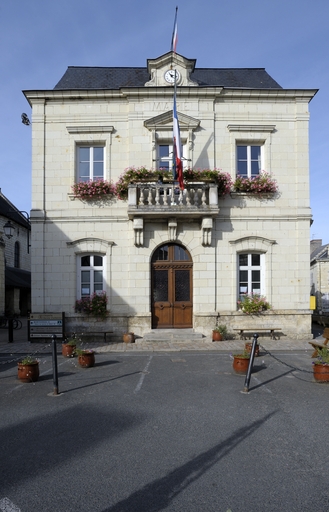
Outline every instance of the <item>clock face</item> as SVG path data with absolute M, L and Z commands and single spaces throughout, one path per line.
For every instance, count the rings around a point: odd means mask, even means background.
M 180 74 L 177 70 L 171 69 L 167 71 L 166 72 L 164 76 L 165 79 L 168 83 L 173 84 L 175 83 L 175 72 L 176 74 L 176 84 L 180 79 Z

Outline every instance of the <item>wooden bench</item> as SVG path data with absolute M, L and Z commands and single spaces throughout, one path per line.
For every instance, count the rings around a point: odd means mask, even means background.
M 276 340 L 275 333 L 276 331 L 280 332 L 282 328 L 276 327 L 277 328 L 270 327 L 268 328 L 257 328 L 253 329 L 249 328 L 235 328 L 232 330 L 237 331 L 238 331 L 240 335 L 240 339 L 246 340 L 246 334 L 247 332 L 251 334 L 263 332 L 269 332 L 270 334 L 270 338 L 274 340 L 275 338 Z M 280 335 L 279 338 L 280 340 Z
M 314 352 L 313 352 L 311 357 L 313 358 L 317 356 L 318 352 L 317 348 L 329 348 L 327 345 L 329 340 L 329 328 L 325 328 L 322 336 L 326 339 L 325 340 L 323 344 L 316 342 L 309 342 L 314 349 Z

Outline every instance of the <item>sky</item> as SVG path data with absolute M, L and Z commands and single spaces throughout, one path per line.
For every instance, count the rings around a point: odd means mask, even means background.
M 147 59 L 159 57 L 170 50 L 175 11 L 178 5 L 178 38 L 177 53 L 197 60 L 196 66 L 222 68 L 239 67 L 264 68 L 285 89 L 320 89 L 310 103 L 310 170 L 311 204 L 314 222 L 310 230 L 310 239 L 321 238 L 324 244 L 329 242 L 328 201 L 328 173 L 326 152 L 329 148 L 327 122 L 329 111 L 329 4 L 328 0 L 208 0 L 119 0 L 94 0 L 90 2 L 79 0 L 1 0 L 0 7 L 0 89 L 2 156 L 0 166 L 0 187 L 3 194 L 20 210 L 31 213 L 31 126 L 22 125 L 21 115 L 24 111 L 31 119 L 31 110 L 22 90 L 53 89 L 69 66 L 146 66 Z

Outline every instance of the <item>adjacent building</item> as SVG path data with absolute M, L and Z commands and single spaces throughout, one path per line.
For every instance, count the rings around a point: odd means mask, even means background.
M 329 256 L 328 252 L 329 244 L 322 245 L 322 239 L 318 239 L 314 240 L 311 240 L 311 295 L 316 298 L 316 306 L 315 315 L 329 315 Z
M 31 308 L 31 258 L 30 249 L 31 227 L 28 218 L 13 205 L 0 190 L 0 316 L 4 316 L 19 315 L 26 316 Z M 5 225 L 9 227 L 9 231 L 4 229 Z M 9 232 L 9 236 L 5 236 L 5 231 Z
M 207 336 L 217 322 L 226 324 L 229 331 L 244 327 L 258 328 L 278 327 L 284 336 L 301 339 L 311 337 L 311 325 L 309 270 L 309 232 L 311 217 L 309 186 L 309 104 L 317 90 L 284 89 L 263 69 L 198 68 L 195 60 L 170 52 L 157 58 L 148 59 L 145 67 L 69 67 L 53 89 L 23 91 L 32 109 L 32 313 L 65 312 L 68 329 L 78 331 L 96 327 L 111 328 L 118 337 L 127 330 L 142 336 L 154 329 L 191 328 Z M 110 194 L 92 198 L 80 197 L 72 190 L 75 183 L 102 180 L 116 184 L 127 168 L 171 169 L 173 148 L 173 97 L 175 79 L 177 88 L 177 107 L 184 169 L 219 169 L 234 181 L 238 175 L 249 181 L 265 171 L 277 182 L 277 192 L 267 194 L 236 187 L 223 196 L 217 182 L 186 182 L 184 190 L 179 189 L 176 182 L 145 183 L 132 178 L 127 197 Z M 106 291 L 108 314 L 106 319 L 98 320 L 75 310 L 76 301 Z M 238 301 L 244 293 L 262 294 L 270 303 L 273 309 L 251 317 L 239 310 Z

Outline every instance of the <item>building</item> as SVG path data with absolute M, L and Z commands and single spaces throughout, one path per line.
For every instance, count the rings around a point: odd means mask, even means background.
M 96 324 L 112 328 L 117 336 L 128 330 L 142 336 L 152 329 L 171 328 L 191 328 L 207 336 L 218 321 L 233 331 L 242 326 L 253 328 L 279 327 L 286 336 L 302 339 L 311 336 L 311 312 L 309 308 L 309 231 L 311 216 L 309 193 L 308 134 L 309 114 L 308 105 L 317 90 L 284 89 L 263 69 L 197 68 L 195 60 L 170 52 L 155 59 L 148 59 L 146 68 L 69 67 L 54 89 L 23 91 L 32 109 L 33 140 L 32 155 L 32 313 L 65 312 L 69 330 L 84 330 Z M 71 190 L 76 182 L 101 178 L 116 183 L 127 168 L 144 166 L 149 169 L 170 168 L 173 148 L 173 99 L 175 76 L 177 87 L 177 104 L 184 168 L 220 169 L 235 180 L 238 173 L 249 180 L 265 170 L 276 180 L 279 192 L 270 194 L 236 190 L 222 197 L 217 183 L 188 183 L 182 192 L 173 184 L 132 183 L 126 201 L 110 195 L 98 200 L 79 199 Z M 107 293 L 109 314 L 106 320 L 96 321 L 74 310 L 75 300 L 103 291 Z M 264 295 L 273 307 L 270 311 L 251 317 L 238 310 L 238 300 L 246 291 Z
M 31 227 L 29 221 L 4 195 L 0 190 L 0 316 L 7 315 L 27 315 L 31 308 L 31 270 L 30 237 Z M 5 236 L 4 225 L 11 226 L 11 233 L 9 237 Z
M 329 244 L 322 245 L 322 239 L 317 239 L 315 240 L 311 240 L 311 295 L 316 296 L 316 306 L 315 315 L 329 315 L 329 256 L 328 252 Z

